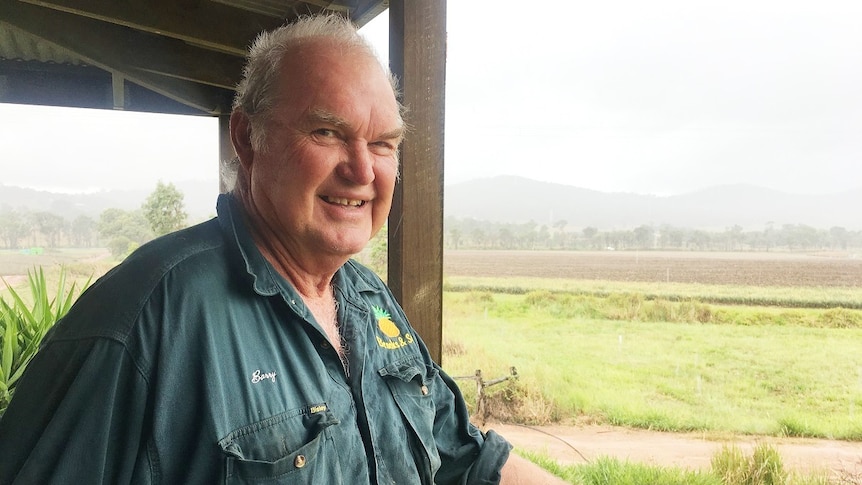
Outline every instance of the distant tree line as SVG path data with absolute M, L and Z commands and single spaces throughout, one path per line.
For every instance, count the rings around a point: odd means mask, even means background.
M 186 227 L 187 223 L 183 194 L 172 184 L 165 184 L 159 181 L 156 188 L 138 210 L 128 210 L 110 208 L 103 211 L 97 220 L 85 215 L 81 215 L 70 221 L 58 215 L 43 211 L 0 207 L 0 247 L 8 249 L 20 249 L 36 247 L 58 248 L 63 247 L 108 247 L 116 257 L 122 257 L 138 246 L 158 236 Z
M 768 223 L 763 230 L 744 230 L 739 224 L 722 230 L 710 231 L 676 227 L 668 225 L 643 225 L 627 230 L 603 230 L 597 227 L 570 228 L 567 221 L 559 220 L 550 225 L 537 223 L 533 221 L 518 224 L 492 222 L 466 218 L 447 217 L 444 221 L 444 243 L 446 248 L 455 249 L 605 250 L 661 250 L 727 251 L 814 250 L 842 250 L 862 248 L 862 231 L 850 231 L 843 227 L 833 227 L 827 230 L 819 229 L 802 224 L 785 224 L 777 227 Z
M 571 228 L 566 220 L 559 220 L 549 225 L 532 221 L 520 224 L 491 222 L 467 218 L 447 217 L 444 222 L 444 245 L 451 249 L 614 250 L 652 250 L 744 251 L 797 250 L 835 250 L 862 249 L 862 231 L 852 231 L 840 226 L 824 230 L 801 224 L 785 224 L 778 227 L 768 224 L 763 230 L 745 231 L 739 224 L 716 232 L 663 225 L 642 225 L 629 230 L 603 230 L 597 227 Z M 105 209 L 96 220 L 83 214 L 70 221 L 50 212 L 0 207 L 0 248 L 19 249 L 35 247 L 108 247 L 116 257 L 121 257 L 153 238 L 187 226 L 187 215 L 184 210 L 183 194 L 173 184 L 160 183 L 138 210 Z M 368 263 L 385 271 L 385 232 L 369 245 Z

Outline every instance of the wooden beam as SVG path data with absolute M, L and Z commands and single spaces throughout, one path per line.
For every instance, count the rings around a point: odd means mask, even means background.
M 207 113 L 218 114 L 229 110 L 232 89 L 241 72 L 242 59 L 194 48 L 180 41 L 139 33 L 129 29 L 70 14 L 16 2 L 2 13 L 2 21 L 63 50 L 89 64 L 113 73 L 119 73 L 129 81 Z M 176 78 L 187 80 L 205 78 L 208 82 L 197 85 Z M 174 77 L 164 76 L 158 72 L 171 72 Z
M 286 19 L 258 14 L 219 3 L 208 1 L 193 2 L 172 0 L 124 0 L 17 0 L 35 5 L 90 18 L 180 40 L 238 56 L 244 55 L 250 42 L 260 31 L 274 28 L 283 24 Z
M 446 1 L 392 0 L 390 4 L 390 61 L 393 72 L 401 80 L 402 102 L 409 108 L 408 121 L 412 128 L 401 147 L 401 182 L 397 185 L 389 222 L 389 248 L 388 283 L 413 325 L 426 343 L 433 358 L 440 363 L 442 356 L 442 274 L 443 252 L 443 159 L 446 39 Z
M 115 110 L 124 110 L 126 105 L 125 86 L 125 80 L 122 75 L 115 73 L 112 76 L 112 105 Z
M 350 20 L 359 27 L 363 27 L 373 19 L 386 10 L 387 2 L 382 2 L 375 0 L 358 0 L 353 2 L 353 7 L 350 13 Z
M 0 94 L 0 103 L 28 104 L 50 106 L 57 106 L 111 110 L 115 108 L 112 96 L 114 85 L 112 72 L 90 65 L 53 64 L 36 61 L 0 60 L 0 77 L 5 78 Z M 124 110 L 189 115 L 201 115 L 208 114 L 133 83 L 124 83 Z M 0 23 L 0 29 L 11 28 L 6 24 Z
M 111 65 L 124 65 L 127 70 L 132 69 L 159 74 L 232 90 L 239 80 L 244 60 L 240 57 L 202 49 L 177 40 L 143 33 L 109 23 L 102 22 L 79 16 L 22 4 L 17 4 L 8 13 L 21 28 L 53 42 L 61 42 L 68 50 L 81 51 L 93 57 L 100 52 Z M 49 25 L 60 30 L 56 32 L 46 32 Z

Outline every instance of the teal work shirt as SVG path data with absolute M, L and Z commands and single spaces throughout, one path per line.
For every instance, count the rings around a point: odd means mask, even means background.
M 219 197 L 217 218 L 146 244 L 90 287 L 44 340 L 42 348 L 27 369 L 0 424 L 0 484 L 164 483 L 169 484 L 362 484 L 497 483 L 511 445 L 491 430 L 485 435 L 468 422 L 468 411 L 454 382 L 435 364 L 388 289 L 377 276 L 352 260 L 339 269 L 333 280 L 347 360 L 346 368 L 294 288 L 261 256 L 244 224 L 241 208 L 230 195 Z

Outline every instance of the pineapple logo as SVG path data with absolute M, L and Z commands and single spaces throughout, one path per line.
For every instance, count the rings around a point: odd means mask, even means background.
M 396 325 L 392 322 L 390 314 L 385 310 L 377 306 L 373 306 L 372 308 L 374 315 L 377 320 L 378 327 L 388 338 L 395 338 L 400 335 L 400 331 Z

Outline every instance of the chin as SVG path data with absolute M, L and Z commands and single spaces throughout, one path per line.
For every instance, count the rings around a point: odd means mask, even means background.
M 369 239 L 362 239 L 350 240 L 342 239 L 338 241 L 335 241 L 329 245 L 333 252 L 349 258 L 361 252 L 367 246 Z

